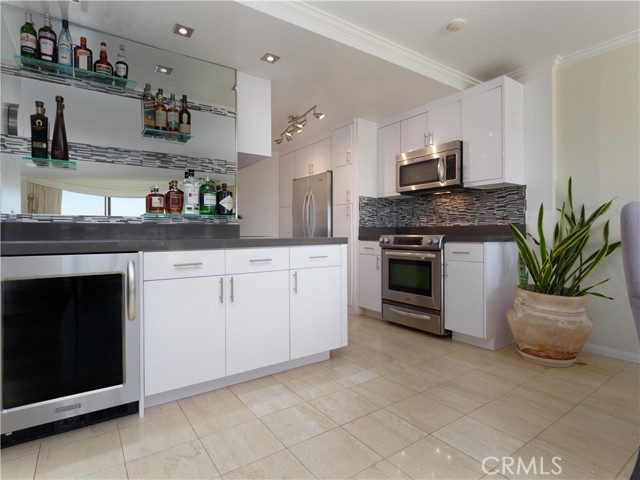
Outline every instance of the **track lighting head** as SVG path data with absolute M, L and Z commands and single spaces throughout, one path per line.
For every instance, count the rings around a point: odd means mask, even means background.
M 316 112 L 317 106 L 310 107 L 304 114 L 298 116 L 293 114 L 288 116 L 288 124 L 281 134 L 279 139 L 275 139 L 274 142 L 278 144 L 282 143 L 283 137 L 287 139 L 287 141 L 291 141 L 293 134 L 301 132 L 308 122 L 307 115 L 312 112 L 315 118 L 320 120 L 320 119 L 324 118 L 324 114 Z

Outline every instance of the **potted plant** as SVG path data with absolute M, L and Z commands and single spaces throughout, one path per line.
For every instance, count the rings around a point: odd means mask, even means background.
M 529 234 L 534 246 L 527 242 L 527 238 L 514 225 L 510 224 L 519 253 L 519 265 L 522 270 L 514 304 L 507 312 L 507 319 L 515 340 L 518 351 L 524 358 L 542 364 L 556 366 L 571 366 L 591 332 L 593 324 L 587 315 L 585 306 L 588 295 L 612 299 L 592 290 L 609 279 L 584 287 L 583 282 L 594 272 L 604 259 L 621 246 L 621 242 L 609 242 L 609 220 L 605 222 L 602 231 L 602 244 L 587 256 L 584 252 L 594 225 L 609 209 L 613 200 L 601 205 L 587 218 L 583 204 L 577 215 L 574 209 L 572 194 L 572 181 L 569 177 L 567 199 L 558 210 L 559 218 L 554 229 L 552 243 L 548 244 L 543 231 L 543 205 L 540 206 L 537 222 L 538 239 Z M 530 277 L 533 283 L 527 282 Z

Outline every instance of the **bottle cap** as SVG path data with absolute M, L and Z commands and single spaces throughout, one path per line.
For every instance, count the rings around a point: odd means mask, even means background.
M 81 36 L 80 39 L 81 40 L 81 44 L 86 44 L 87 39 L 85 38 L 87 37 Z
M 44 106 L 44 105 L 43 101 L 35 101 L 35 104 L 36 108 L 43 108 Z
M 151 89 L 151 85 L 150 83 L 146 83 L 145 86 L 145 88 Z
M 182 101 L 187 102 L 187 95 L 182 95 Z
M 157 185 L 152 185 L 151 187 L 151 191 L 154 192 L 159 190 L 159 186 Z
M 56 102 L 60 102 L 60 103 L 64 102 L 64 98 L 61 96 L 56 96 L 55 98 Z
M 68 20 L 63 19 L 62 21 L 62 25 L 64 29 L 68 29 L 69 24 L 68 21 Z

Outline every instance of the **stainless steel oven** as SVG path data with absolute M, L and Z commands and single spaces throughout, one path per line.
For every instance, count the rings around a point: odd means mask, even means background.
M 1 261 L 2 344 L 1 367 L 2 382 L 1 439 L 4 446 L 66 430 L 137 411 L 140 394 L 140 323 L 136 293 L 139 289 L 137 273 L 138 253 L 112 254 L 3 257 Z
M 391 235 L 381 237 L 379 242 L 382 249 L 382 319 L 441 335 L 445 334 L 442 308 L 443 276 L 442 278 L 443 252 L 441 247 L 443 239 L 442 235 Z

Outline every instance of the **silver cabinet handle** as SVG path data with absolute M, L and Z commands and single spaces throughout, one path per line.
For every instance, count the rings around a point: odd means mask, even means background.
M 272 262 L 272 259 L 270 258 L 262 258 L 260 259 L 250 259 L 249 262 L 252 263 L 257 263 L 264 262 L 269 263 L 267 262 Z
M 368 250 L 374 250 L 374 247 L 363 247 L 363 249 Z
M 318 255 L 314 256 L 309 256 L 310 259 L 319 259 L 328 258 L 328 255 Z
M 346 217 L 349 218 L 350 218 L 351 214 L 350 216 L 350 210 L 349 205 L 344 206 L 346 207 Z
M 376 271 L 379 271 L 380 269 L 380 257 L 378 256 L 376 256 Z
M 350 190 L 347 190 L 346 193 L 346 199 L 347 203 L 351 203 L 351 194 Z
M 472 253 L 468 251 L 453 251 L 450 253 L 455 254 L 461 254 L 466 255 Z
M 203 262 L 191 262 L 189 263 L 177 263 L 172 266 L 175 268 L 195 268 L 203 266 Z
M 230 301 L 233 302 L 234 302 L 234 281 L 233 277 L 230 277 Z
M 224 281 L 222 277 L 221 277 L 219 281 L 220 287 L 220 291 L 219 300 L 221 304 L 224 303 L 224 293 L 223 295 L 224 287 Z
M 136 286 L 136 277 L 135 262 L 129 260 L 127 268 L 127 285 L 128 307 L 128 319 L 132 321 L 136 318 L 137 303 Z
M 297 272 L 295 272 L 293 273 L 294 281 L 294 286 L 293 290 L 297 295 L 298 291 L 298 276 Z
M 346 154 L 347 163 L 351 163 L 351 150 L 349 149 L 347 149 Z
M 431 318 L 430 316 L 426 315 L 421 315 L 413 313 L 406 312 L 390 307 L 390 311 L 399 315 L 422 320 L 430 320 Z

